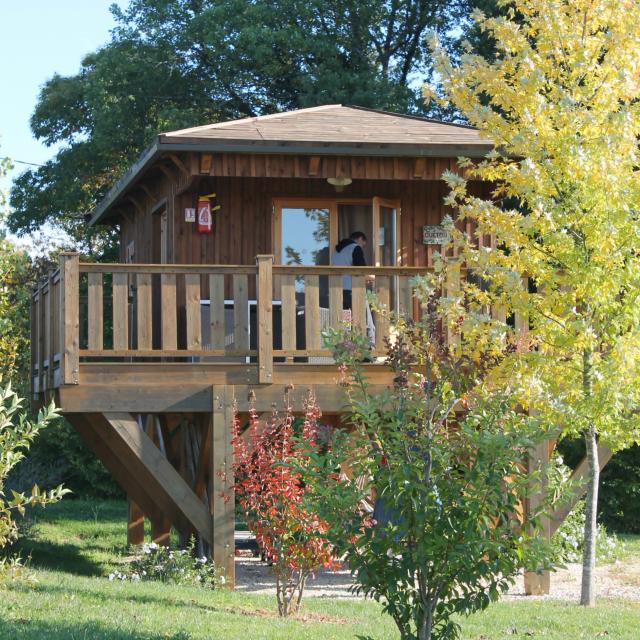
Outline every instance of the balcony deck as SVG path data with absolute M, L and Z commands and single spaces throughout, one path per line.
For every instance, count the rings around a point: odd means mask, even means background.
M 374 291 L 379 304 L 412 317 L 415 310 L 410 280 L 426 269 L 409 267 L 324 267 L 274 265 L 272 256 L 258 256 L 255 265 L 164 265 L 80 263 L 77 254 L 62 254 L 59 268 L 34 291 L 32 313 L 32 385 L 34 401 L 39 404 L 52 396 L 65 413 L 120 411 L 165 413 L 210 411 L 215 386 L 233 386 L 240 402 L 253 395 L 259 411 L 281 398 L 283 388 L 293 384 L 301 395 L 312 387 L 327 412 L 339 412 L 344 401 L 331 351 L 323 344 L 322 332 L 350 323 L 371 335 L 373 359 L 384 355 L 384 341 L 389 332 L 388 317 L 369 308 L 367 289 Z M 390 371 L 376 362 L 366 365 L 372 383 L 386 386 L 391 380 Z M 351 277 L 352 294 L 351 311 L 343 311 L 343 277 Z

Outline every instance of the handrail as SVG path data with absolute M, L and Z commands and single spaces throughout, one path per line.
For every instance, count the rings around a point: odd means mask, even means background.
M 427 267 L 385 266 L 383 267 L 363 266 L 365 267 L 335 266 L 282 265 L 273 265 L 273 273 L 280 275 L 291 274 L 299 276 L 308 275 L 343 275 L 364 276 L 375 275 L 398 276 L 413 276 L 422 275 L 434 269 Z
M 368 306 L 367 289 L 374 290 L 381 305 L 410 314 L 416 309 L 410 282 L 413 277 L 427 273 L 431 268 L 400 266 L 367 267 L 291 265 L 274 264 L 273 255 L 256 256 L 256 265 L 81 263 L 77 253 L 62 253 L 59 258 L 59 267 L 37 285 L 32 292 L 32 378 L 35 394 L 60 385 L 79 384 L 80 362 L 110 359 L 148 360 L 160 364 L 186 358 L 224 363 L 239 361 L 257 365 L 259 383 L 272 383 L 274 362 L 333 362 L 331 351 L 322 344 L 321 334 L 327 327 L 338 327 L 346 320 L 366 331 L 373 312 L 377 333 L 372 339 L 372 356 L 384 353 L 384 338 L 389 330 L 388 319 Z M 349 306 L 345 312 L 344 275 L 351 278 Z

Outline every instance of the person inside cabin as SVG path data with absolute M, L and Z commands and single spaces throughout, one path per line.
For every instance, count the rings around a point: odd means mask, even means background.
M 335 246 L 335 250 L 332 255 L 331 264 L 334 266 L 367 266 L 364 250 L 367 244 L 367 236 L 361 231 L 354 231 L 349 237 L 342 240 Z M 352 276 L 348 275 L 343 275 L 343 310 L 352 310 Z M 370 307 L 367 300 L 365 307 L 367 334 L 373 346 L 375 342 L 375 327 Z
M 363 248 L 367 245 L 367 237 L 362 231 L 355 231 L 347 238 L 343 239 L 336 245 L 332 257 L 331 264 L 334 266 L 367 266 Z M 348 310 L 352 309 L 352 277 L 346 274 L 343 278 L 343 309 Z

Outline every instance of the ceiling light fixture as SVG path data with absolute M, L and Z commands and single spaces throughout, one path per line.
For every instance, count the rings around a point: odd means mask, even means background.
M 331 178 L 327 178 L 327 182 L 335 188 L 336 192 L 340 192 L 344 190 L 344 188 L 352 183 L 352 179 L 348 177 L 337 177 L 333 178 L 329 177 Z

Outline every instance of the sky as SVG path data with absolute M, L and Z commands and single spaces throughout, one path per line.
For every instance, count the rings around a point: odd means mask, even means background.
M 33 138 L 28 125 L 41 87 L 53 74 L 70 75 L 78 72 L 82 58 L 108 41 L 110 29 L 115 25 L 108 9 L 115 0 L 0 0 L 0 75 L 3 89 L 0 101 L 0 157 L 8 156 L 15 161 L 41 163 L 54 155 L 55 149 L 48 148 Z M 28 165 L 16 163 L 10 176 L 0 180 L 0 190 L 9 191 L 12 177 L 20 174 Z M 119 0 L 118 5 L 126 6 L 125 0 Z

